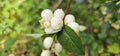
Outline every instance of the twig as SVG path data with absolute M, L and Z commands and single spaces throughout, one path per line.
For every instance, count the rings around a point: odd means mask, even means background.
M 64 0 L 59 0 L 52 6 L 51 10 L 52 8 L 52 12 L 53 11 L 58 8 L 63 1 Z
M 86 44 L 85 46 L 85 56 L 89 56 L 89 50 Z
M 72 0 L 70 0 L 67 6 L 64 17 L 63 18 L 63 22 L 65 18 L 65 17 L 67 14 L 71 4 Z
M 54 44 L 56 38 L 56 34 L 55 34 L 51 37 L 53 37 L 53 41 L 51 45 L 50 49 L 51 51 Z

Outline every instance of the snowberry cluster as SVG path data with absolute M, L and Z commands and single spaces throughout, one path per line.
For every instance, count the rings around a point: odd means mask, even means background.
M 59 56 L 59 54 L 62 50 L 62 45 L 61 47 L 60 43 L 56 42 L 58 43 L 54 43 L 53 40 L 53 38 L 51 37 L 47 37 L 45 38 L 43 43 L 45 48 L 47 49 L 45 50 L 43 50 L 41 54 L 41 56 L 51 56 L 51 52 L 53 52 L 58 56 Z
M 63 21 L 64 13 L 62 9 L 57 9 L 53 14 L 52 11 L 50 9 L 46 9 L 42 11 L 41 15 L 42 19 L 40 21 L 41 25 L 44 27 L 45 31 L 46 34 L 50 34 L 55 33 L 61 30 L 63 26 Z
M 43 27 L 46 34 L 51 34 L 56 33 L 62 30 L 63 25 L 67 25 L 68 26 L 72 29 L 74 30 L 74 33 L 75 31 L 78 35 L 79 31 L 83 31 L 87 28 L 85 26 L 81 25 L 80 25 L 76 22 L 75 21 L 75 17 L 71 14 L 66 15 L 64 20 L 63 18 L 65 14 L 63 10 L 61 9 L 56 9 L 53 14 L 52 11 L 50 9 L 46 9 L 42 11 L 41 14 L 42 19 L 40 21 L 41 27 Z M 59 51 L 60 53 L 62 49 L 62 45 L 61 47 L 60 43 L 57 43 L 53 42 L 53 38 L 51 37 L 47 37 L 44 39 L 44 43 L 43 43 L 45 48 L 47 49 L 45 50 L 43 50 L 41 54 L 41 56 L 51 56 L 51 52 L 53 52 L 58 56 L 59 56 Z
M 75 22 L 75 17 L 71 14 L 69 14 L 65 16 L 65 20 L 63 21 L 63 18 L 65 14 L 63 10 L 61 9 L 56 9 L 53 14 L 52 11 L 50 9 L 46 9 L 42 11 L 41 14 L 42 19 L 40 20 L 41 26 L 43 26 L 46 34 L 50 34 L 58 32 L 62 29 L 63 25 L 63 23 L 66 25 L 67 25 L 71 28 L 77 33 L 80 31 L 83 31 L 87 28 L 85 26 L 81 25 L 79 25 L 79 24 Z

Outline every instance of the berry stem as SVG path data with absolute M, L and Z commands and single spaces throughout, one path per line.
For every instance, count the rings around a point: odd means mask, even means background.
M 56 34 L 54 34 L 53 37 L 53 41 L 51 46 L 50 49 L 51 50 L 54 44 L 56 36 Z
M 71 4 L 72 0 L 70 0 L 67 6 L 64 17 L 63 18 L 63 22 L 65 18 L 65 17 L 67 14 Z

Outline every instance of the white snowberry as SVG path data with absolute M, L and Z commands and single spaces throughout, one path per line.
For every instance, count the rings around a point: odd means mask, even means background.
M 45 32 L 46 34 L 50 34 L 54 33 L 54 29 L 51 27 L 47 28 L 45 28 Z
M 72 22 L 75 22 L 75 17 L 73 15 L 70 14 L 66 15 L 66 16 L 64 21 L 66 25 Z
M 51 10 L 50 9 L 46 9 L 42 11 L 41 14 L 42 19 L 47 20 L 45 21 L 50 21 L 53 16 L 53 14 Z
M 63 27 L 63 20 L 57 17 L 53 17 L 51 20 L 51 27 L 56 30 L 57 29 L 59 29 Z
M 62 51 L 62 47 L 60 43 L 55 43 L 55 51 L 59 53 L 60 52 Z
M 48 34 L 52 34 L 60 31 L 62 28 L 58 29 L 56 29 L 56 30 L 51 27 L 47 28 L 45 28 L 45 33 Z
M 43 50 L 41 54 L 41 56 L 50 56 L 50 51 L 48 50 Z
M 44 46 L 47 50 L 48 49 L 51 47 L 53 40 L 53 38 L 51 37 L 47 37 L 45 38 L 43 44 L 44 42 Z
M 62 9 L 56 9 L 54 13 L 54 16 L 59 18 L 63 19 L 65 13 L 64 12 Z
M 80 27 L 80 31 L 82 31 L 86 30 L 86 27 L 82 25 L 78 26 Z
M 74 30 L 78 35 L 79 31 L 79 24 L 75 22 L 72 22 L 67 25 Z
M 51 26 L 49 25 L 51 25 L 49 21 L 45 21 L 47 22 L 44 22 L 44 27 L 47 28 Z

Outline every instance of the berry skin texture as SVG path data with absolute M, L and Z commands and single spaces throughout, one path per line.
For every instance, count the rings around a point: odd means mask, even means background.
M 59 53 L 60 52 L 62 51 L 62 47 L 60 43 L 55 43 L 55 51 Z
M 63 10 L 61 9 L 56 9 L 54 13 L 54 16 L 59 18 L 63 19 L 63 18 L 65 14 Z
M 72 14 L 68 14 L 68 16 L 67 14 L 64 21 L 66 25 L 72 22 L 75 22 L 75 18 Z
M 51 37 L 47 37 L 45 38 L 43 44 L 44 42 L 44 46 L 47 50 L 48 49 L 51 47 L 53 40 L 53 38 Z
M 45 21 L 47 22 L 44 22 L 44 27 L 47 28 L 51 26 L 50 22 L 49 21 Z
M 53 14 L 51 10 L 50 9 L 46 9 L 42 11 L 41 14 L 42 19 L 47 20 L 45 21 L 50 21 L 53 16 Z
M 72 29 L 78 34 L 79 32 L 79 24 L 75 22 L 72 22 L 67 25 Z
M 51 20 L 51 27 L 56 30 L 57 29 L 59 29 L 63 27 L 63 20 L 57 17 L 53 17 Z
M 43 50 L 41 54 L 41 56 L 50 56 L 50 51 L 48 50 Z

